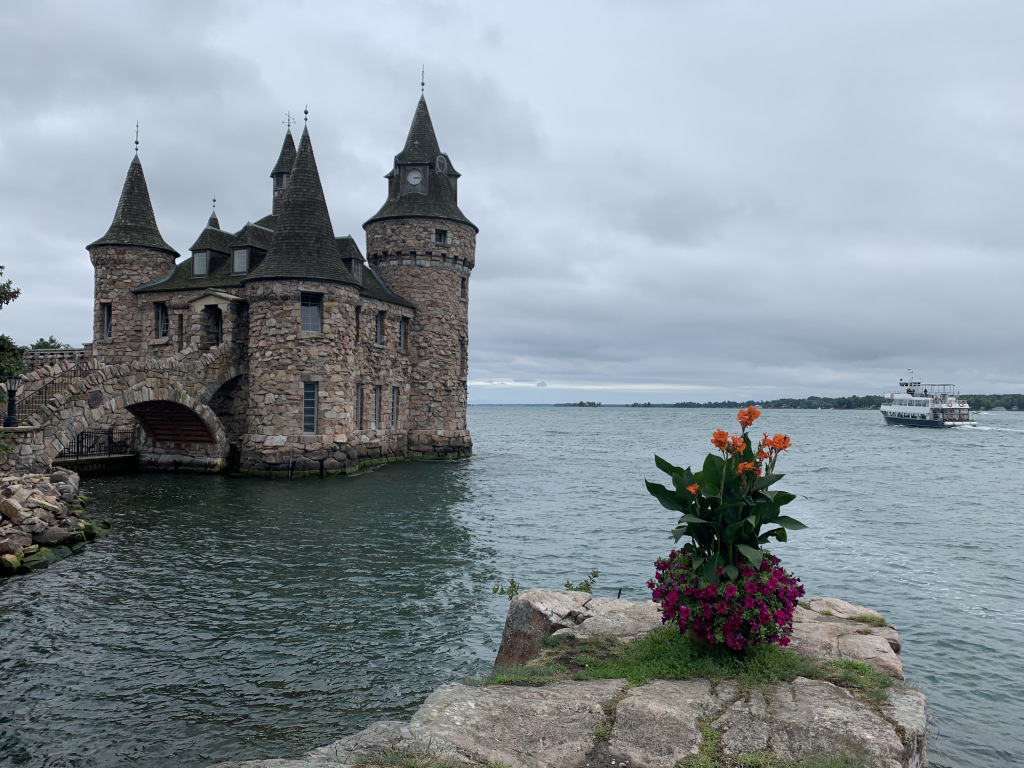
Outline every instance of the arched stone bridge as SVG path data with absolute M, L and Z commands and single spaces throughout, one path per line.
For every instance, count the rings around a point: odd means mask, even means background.
M 125 364 L 105 365 L 72 382 L 16 428 L 3 430 L 16 452 L 0 458 L 0 469 L 21 470 L 49 465 L 86 430 L 141 425 L 144 432 L 140 447 L 145 461 L 160 464 L 184 464 L 216 470 L 225 466 L 230 449 L 228 429 L 211 405 L 220 392 L 237 384 L 242 372 L 237 358 L 226 345 L 204 351 L 192 346 L 169 358 L 147 358 Z

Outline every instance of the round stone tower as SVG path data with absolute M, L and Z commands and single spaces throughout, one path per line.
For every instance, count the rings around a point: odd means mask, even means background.
M 416 309 L 410 336 L 411 378 L 409 385 L 409 447 L 411 455 L 459 456 L 471 453 L 471 439 L 466 425 L 469 279 L 475 262 L 475 239 L 478 229 L 462 213 L 457 204 L 458 173 L 445 153 L 440 151 L 424 97 L 420 97 L 403 151 L 395 156 L 393 168 L 386 176 L 389 185 L 387 202 L 365 225 L 367 261 L 391 290 L 415 304 Z
M 145 297 L 137 297 L 130 289 L 155 281 L 165 276 L 173 269 L 179 254 L 163 239 L 157 225 L 141 163 L 137 153 L 130 164 L 112 223 L 105 235 L 87 246 L 94 269 L 94 355 L 101 364 L 129 362 L 149 353 L 146 343 L 154 321 L 152 302 Z

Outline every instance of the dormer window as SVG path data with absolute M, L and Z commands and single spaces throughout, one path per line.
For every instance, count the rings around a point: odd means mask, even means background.
M 246 274 L 249 269 L 249 248 L 233 248 L 232 267 L 232 274 Z
M 446 245 L 448 242 L 448 231 L 440 229 L 436 229 L 434 235 L 434 243 L 439 244 Z
M 209 269 L 209 251 L 194 251 L 193 260 L 193 277 L 203 277 L 208 275 Z

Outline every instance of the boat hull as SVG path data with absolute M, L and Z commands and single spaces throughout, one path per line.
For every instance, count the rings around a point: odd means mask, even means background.
M 883 413 L 883 417 L 887 425 L 895 425 L 915 427 L 934 428 L 943 428 L 961 426 L 976 426 L 978 422 L 972 421 L 946 421 L 926 419 L 920 419 L 892 416 Z

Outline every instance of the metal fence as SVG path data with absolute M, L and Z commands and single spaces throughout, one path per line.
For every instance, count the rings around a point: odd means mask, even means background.
M 85 430 L 77 435 L 74 443 L 61 452 L 57 459 L 78 459 L 96 457 L 105 457 L 131 455 L 138 453 L 136 446 L 138 441 L 139 431 L 137 427 L 126 427 L 101 430 Z
M 16 399 L 15 416 L 20 421 L 26 419 L 37 411 L 51 399 L 58 394 L 69 387 L 72 382 L 90 373 L 91 369 L 88 362 L 82 361 L 48 381 L 40 388 L 30 393 L 21 399 Z

